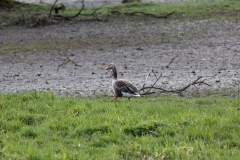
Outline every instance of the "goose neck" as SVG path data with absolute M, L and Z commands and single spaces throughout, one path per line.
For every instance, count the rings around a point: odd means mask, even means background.
M 115 65 L 112 69 L 113 73 L 113 79 L 117 79 L 117 71 Z

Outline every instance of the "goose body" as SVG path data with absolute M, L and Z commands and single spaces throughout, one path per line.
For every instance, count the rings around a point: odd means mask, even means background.
M 117 99 L 119 97 L 128 97 L 128 98 L 130 102 L 130 97 L 138 97 L 140 96 L 136 87 L 132 85 L 132 83 L 128 81 L 123 79 L 119 79 L 117 78 L 117 74 L 116 67 L 112 63 L 107 66 L 106 70 L 111 69 L 112 69 L 113 73 L 113 77 L 112 82 L 113 89 L 115 96 L 116 97 L 112 99 L 112 101 Z

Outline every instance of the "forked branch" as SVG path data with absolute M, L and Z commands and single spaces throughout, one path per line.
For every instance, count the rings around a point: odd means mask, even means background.
M 199 81 L 204 77 L 200 76 L 195 80 L 189 84 L 179 89 L 172 90 L 168 90 L 161 87 L 155 87 L 155 86 L 161 77 L 162 75 L 161 73 L 160 76 L 156 77 L 156 73 L 151 69 L 153 68 L 151 68 L 148 75 L 147 76 L 142 88 L 140 89 L 139 90 L 140 94 L 143 95 L 147 95 L 156 93 L 156 89 L 157 91 L 157 93 L 176 93 L 182 95 L 182 93 L 188 89 L 189 87 L 194 86 L 197 84 L 200 85 L 204 85 L 211 86 L 205 82 L 206 79 Z M 149 86 L 146 86 L 146 82 L 148 78 L 149 77 L 151 72 L 155 74 L 154 75 L 156 78 L 155 82 Z M 153 90 L 155 91 L 152 91 Z
M 200 85 L 204 85 L 211 86 L 204 81 L 207 79 L 205 79 L 201 81 L 199 80 L 203 78 L 204 77 L 200 76 L 198 78 L 187 85 L 181 88 L 173 90 L 168 90 L 161 87 L 157 87 L 155 86 L 162 76 L 162 74 L 161 73 L 158 77 L 155 71 L 151 68 L 147 75 L 143 85 L 141 89 L 139 89 L 140 94 L 142 95 L 146 95 L 153 94 L 157 92 L 158 93 L 176 93 L 182 95 L 182 93 L 188 89 L 189 87 L 194 86 L 197 90 L 196 85 L 196 84 Z M 149 86 L 146 86 L 147 81 L 152 72 L 153 74 L 156 79 L 154 83 Z M 171 58 L 171 59 L 166 67 L 169 68 L 170 65 L 175 61 L 178 56 L 178 53 L 175 57 Z
M 74 18 L 82 14 L 80 13 L 85 9 L 85 5 L 84 0 L 82 0 L 82 6 L 78 13 L 75 15 L 71 17 L 66 17 L 69 18 Z
M 65 65 L 70 62 L 71 63 L 75 65 L 75 66 L 82 67 L 82 66 L 78 64 L 69 58 L 68 54 L 65 53 L 65 54 L 67 58 L 67 59 L 62 62 L 58 67 L 60 67 L 64 65 Z

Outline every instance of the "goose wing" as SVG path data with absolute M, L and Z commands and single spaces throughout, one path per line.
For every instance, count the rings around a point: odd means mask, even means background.
M 114 89 L 119 91 L 122 92 L 123 92 L 131 94 L 136 94 L 138 91 L 136 87 L 132 85 L 129 81 L 123 80 L 118 80 L 114 82 L 113 85 Z

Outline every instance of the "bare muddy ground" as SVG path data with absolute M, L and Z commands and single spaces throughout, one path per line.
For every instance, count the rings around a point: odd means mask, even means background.
M 179 88 L 188 84 L 199 76 L 205 76 L 206 82 L 212 86 L 199 86 L 199 90 L 210 89 L 228 89 L 239 90 L 240 68 L 240 22 L 214 20 L 189 21 L 171 20 L 170 19 L 164 20 L 145 17 L 133 18 L 126 18 L 113 18 L 108 22 L 69 22 L 51 26 L 45 26 L 36 28 L 20 27 L 8 27 L 0 29 L 0 47 L 11 47 L 4 53 L 0 54 L 0 93 L 16 92 L 32 90 L 50 90 L 58 94 L 67 94 L 79 96 L 105 94 L 111 94 L 111 72 L 104 69 L 111 62 L 117 66 L 119 77 L 128 79 L 140 89 L 151 67 L 160 74 L 162 73 L 162 77 L 157 85 L 164 88 L 173 89 Z M 66 59 L 66 54 L 68 54 L 70 59 L 83 67 L 78 67 L 71 63 L 59 67 Z M 166 68 L 171 58 L 175 57 L 178 53 L 178 58 L 171 64 L 169 68 Z M 155 78 L 150 76 L 147 84 L 153 83 Z M 26 52 L 22 48 L 28 48 Z M 195 89 L 193 86 L 190 91 Z
M 105 4 L 110 4 L 108 3 L 115 4 L 119 4 L 123 1 L 121 0 L 88 0 L 84 2 L 84 3 L 86 7 L 101 6 Z M 68 6 L 81 7 L 82 5 L 81 1 L 77 0 L 58 0 L 57 4 L 62 4 L 60 3 L 65 4 L 63 5 Z M 141 2 L 152 2 L 161 3 L 182 2 L 195 2 L 199 0 L 141 0 Z M 16 1 L 28 3 L 39 4 L 53 4 L 55 0 L 16 0 Z M 212 0 L 200 0 L 203 1 L 214 1 Z M 221 1 L 219 0 L 213 0 L 216 1 Z

